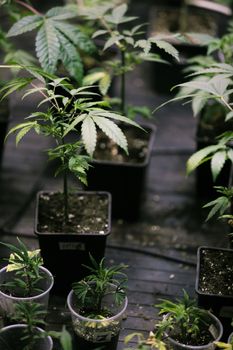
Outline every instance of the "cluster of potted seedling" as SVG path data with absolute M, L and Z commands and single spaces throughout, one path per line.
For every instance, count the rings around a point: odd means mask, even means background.
M 150 113 L 145 107 L 129 106 L 126 99 L 126 73 L 145 60 L 161 62 L 161 57 L 152 51 L 157 47 L 178 61 L 178 51 L 171 45 L 169 35 L 145 37 L 143 24 L 130 25 L 136 18 L 126 15 L 127 5 L 102 4 L 98 6 L 78 8 L 74 5 L 53 8 L 43 14 L 26 2 L 5 0 L 2 7 L 9 16 L 20 18 L 9 30 L 7 36 L 2 34 L 0 38 L 6 52 L 4 68 L 12 68 L 14 73 L 21 71 L 27 72 L 26 77 L 15 76 L 1 88 L 3 98 L 8 97 L 11 93 L 26 88 L 23 99 L 35 94 L 40 97 L 40 102 L 34 113 L 26 116 L 24 121 L 10 129 L 7 135 L 16 134 L 16 144 L 30 131 L 52 138 L 55 146 L 48 150 L 48 157 L 58 165 L 55 174 L 63 174 L 63 192 L 39 192 L 37 200 L 35 231 L 39 239 L 40 251 L 28 252 L 24 244 L 19 240 L 18 247 L 7 245 L 12 252 L 8 265 L 1 272 L 1 312 L 4 320 L 10 316 L 15 320 L 24 320 L 25 324 L 16 332 L 12 325 L 0 332 L 0 344 L 2 348 L 18 350 L 11 334 L 12 330 L 22 341 L 19 350 L 52 349 L 52 337 L 59 338 L 64 350 L 70 350 L 72 346 L 71 338 L 65 327 L 61 333 L 43 331 L 36 326 L 44 324 L 44 314 L 48 301 L 48 294 L 51 288 L 57 293 L 66 294 L 73 287 L 67 298 L 67 304 L 71 312 L 73 328 L 82 350 L 93 349 L 116 350 L 121 323 L 127 304 L 125 289 L 126 277 L 122 271 L 124 266 L 105 268 L 104 263 L 104 254 L 107 236 L 111 231 L 111 216 L 136 219 L 139 214 L 139 204 L 145 172 L 154 138 L 154 129 L 147 125 L 135 123 L 134 116 L 138 113 L 148 117 Z M 212 207 L 209 218 L 218 213 L 232 225 L 232 213 L 226 213 L 232 202 L 232 165 L 233 161 L 232 142 L 232 129 L 228 128 L 233 116 L 231 102 L 233 70 L 231 64 L 232 33 L 218 40 L 209 39 L 208 53 L 220 51 L 221 62 L 217 61 L 214 56 L 211 62 L 200 57 L 192 60 L 192 77 L 188 82 L 180 84 L 181 90 L 175 100 L 191 99 L 195 114 L 203 113 L 208 117 L 215 103 L 220 103 L 224 122 L 228 126 L 214 144 L 201 149 L 188 160 L 188 173 L 210 161 L 214 180 L 218 177 L 226 164 L 229 181 L 228 185 L 216 188 L 221 196 L 205 206 Z M 194 348 L 213 348 L 213 341 L 219 341 L 222 335 L 222 324 L 211 313 L 199 308 L 184 291 L 184 298 L 175 302 L 164 300 L 159 306 L 162 314 L 167 314 L 146 340 L 141 334 L 128 335 L 126 343 L 136 337 L 138 341 L 137 349 Z M 211 309 L 220 317 L 223 308 L 231 306 L 232 284 L 225 299 L 218 291 L 207 292 L 208 303 L 204 303 L 206 288 L 205 282 L 201 288 L 198 280 L 199 305 Z M 21 35 L 37 29 L 35 43 L 38 62 L 25 54 L 18 55 L 13 47 L 7 44 L 10 37 Z M 68 173 L 75 175 L 80 183 L 93 191 L 70 192 L 68 184 Z M 110 89 L 112 78 L 120 76 L 120 98 L 110 97 Z M 96 41 L 111 58 L 104 60 L 103 54 L 99 54 L 96 46 L 86 33 L 91 31 L 93 39 L 100 37 L 105 40 Z M 200 248 L 199 272 L 209 248 Z M 134 144 L 141 145 L 136 151 L 136 163 L 129 158 Z M 82 15 L 82 27 L 68 20 L 78 18 L 77 13 Z M 94 62 L 94 67 L 85 75 L 87 61 Z M 233 270 L 228 260 L 226 272 Z M 29 11 L 29 15 L 21 12 L 20 7 Z M 225 259 L 230 252 L 221 250 Z M 67 273 L 67 265 L 76 267 Z M 40 106 L 46 104 L 47 109 L 40 110 Z M 181 35 L 176 35 L 176 39 L 183 40 Z M 86 24 L 85 32 L 80 29 Z M 133 135 L 131 140 L 127 140 L 129 135 Z M 113 207 L 111 214 L 111 194 Z
M 71 315 L 74 340 L 64 326 L 61 332 L 47 330 L 46 323 L 46 315 L 48 307 L 49 294 L 53 287 L 54 280 L 52 274 L 44 266 L 39 250 L 29 251 L 22 241 L 18 240 L 17 246 L 3 243 L 11 252 L 7 265 L 0 270 L 0 310 L 2 326 L 0 333 L 0 349 L 15 350 L 53 350 L 53 338 L 60 340 L 61 345 L 64 350 L 72 350 L 74 346 L 83 350 L 101 349 L 108 350 L 116 350 L 121 326 L 121 322 L 124 317 L 128 302 L 126 292 L 127 277 L 123 270 L 128 266 L 122 265 L 106 267 L 104 259 L 97 263 L 94 258 L 90 256 L 91 265 L 87 267 L 89 274 L 81 280 L 73 283 L 72 288 L 67 297 L 67 305 Z M 164 299 L 158 306 L 161 314 L 165 316 L 155 327 L 146 340 L 140 333 L 129 334 L 125 339 L 126 346 L 131 339 L 137 338 L 137 349 L 155 349 L 180 348 L 195 349 L 196 347 L 206 349 L 212 348 L 214 342 L 218 342 L 221 338 L 223 330 L 221 322 L 212 314 L 208 311 L 197 307 L 195 300 L 191 300 L 185 290 L 183 298 L 174 302 Z

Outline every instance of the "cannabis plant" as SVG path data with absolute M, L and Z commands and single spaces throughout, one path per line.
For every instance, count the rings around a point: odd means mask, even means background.
M 26 324 L 26 326 L 23 330 L 23 334 L 21 340 L 23 344 L 27 344 L 21 350 L 33 350 L 36 343 L 39 339 L 46 336 L 47 334 L 37 330 L 38 325 L 46 325 L 43 319 L 45 316 L 45 312 L 41 309 L 41 305 L 34 302 L 25 302 L 21 301 L 15 305 L 15 311 L 14 316 L 12 319 L 18 323 Z
M 207 314 L 206 310 L 201 309 L 197 306 L 196 301 L 191 299 L 185 291 L 182 299 L 177 299 L 174 302 L 169 300 L 163 299 L 161 303 L 155 306 L 160 309 L 159 315 L 167 315 L 160 322 L 155 325 L 155 337 L 160 340 L 167 336 L 167 335 L 175 339 L 180 343 L 190 345 L 194 344 L 200 340 L 203 331 L 203 327 L 208 325 L 207 319 Z
M 80 84 L 83 77 L 83 65 L 80 53 L 81 51 L 90 55 L 94 53 L 96 49 L 91 39 L 75 25 L 67 21 L 74 18 L 78 15 L 67 7 L 54 7 L 47 11 L 45 14 L 41 13 L 28 3 L 20 0 L 11 1 L 12 6 L 16 4 L 28 10 L 30 14 L 22 17 L 11 27 L 7 34 L 7 38 L 15 37 L 33 30 L 37 30 L 35 41 L 35 48 L 37 57 L 43 70 L 49 73 L 56 73 L 59 65 L 63 65 L 71 77 L 75 79 Z
M 164 342 L 163 341 L 156 338 L 154 332 L 151 331 L 149 334 L 148 338 L 146 338 L 140 333 L 134 332 L 136 333 L 132 333 L 125 337 L 124 342 L 126 344 L 128 344 L 132 339 L 136 338 L 137 344 L 138 345 L 134 348 L 132 349 L 137 350 L 151 350 L 155 349 L 160 350 L 166 350 L 166 346 Z M 126 348 L 123 350 L 129 350 L 133 348 L 131 348 Z
M 32 296 L 41 291 L 38 287 L 38 282 L 43 278 L 43 274 L 41 273 L 40 268 L 43 263 L 42 259 L 39 254 L 41 253 L 39 249 L 31 251 L 28 251 L 24 243 L 17 237 L 18 246 L 6 243 L 0 243 L 10 249 L 11 253 L 9 257 L 6 272 L 15 272 L 15 277 L 11 281 L 7 281 L 1 284 L 3 290 L 12 295 L 16 295 L 22 297 L 28 297 Z
M 58 167 L 55 174 L 63 173 L 64 224 L 68 223 L 68 188 L 67 177 L 69 171 L 75 175 L 83 184 L 87 184 L 86 176 L 89 166 L 90 157 L 92 157 L 97 143 L 97 127 L 99 128 L 122 149 L 127 153 L 127 141 L 125 136 L 115 121 L 121 121 L 135 126 L 139 126 L 135 122 L 108 109 L 106 103 L 102 101 L 93 101 L 93 96 L 97 95 L 87 89 L 90 87 L 74 88 L 66 78 L 54 78 L 40 70 L 33 67 L 26 67 L 27 70 L 44 83 L 44 75 L 48 83 L 44 86 L 40 86 L 34 81 L 34 77 L 30 78 L 21 78 L 11 81 L 3 87 L 0 91 L 5 92 L 5 96 L 30 84 L 23 98 L 32 94 L 39 94 L 42 99 L 39 104 L 49 103 L 48 108 L 46 112 L 38 111 L 33 113 L 26 117 L 26 121 L 13 127 L 7 134 L 16 133 L 16 143 L 17 145 L 26 134 L 32 130 L 37 134 L 41 134 L 45 136 L 50 137 L 54 140 L 54 148 L 48 150 L 48 155 L 51 160 L 57 159 L 60 165 Z M 76 141 L 72 142 L 67 142 L 67 137 L 72 131 L 76 137 Z M 82 150 L 84 147 L 88 155 L 83 154 Z M 22 68 L 22 66 L 13 65 L 13 67 L 18 67 Z
M 119 305 L 121 304 L 125 297 L 125 284 L 127 280 L 127 276 L 121 271 L 128 266 L 122 264 L 117 266 L 107 267 L 105 265 L 105 258 L 102 259 L 99 264 L 94 259 L 90 254 L 90 260 L 93 266 L 85 266 L 90 272 L 90 274 L 82 280 L 78 282 L 73 283 L 72 287 L 75 294 L 80 303 L 81 307 L 85 313 L 85 316 L 94 319 L 100 319 L 109 316 L 109 310 L 104 310 L 102 303 L 104 297 L 109 294 L 113 296 L 115 303 Z
M 25 302 L 21 301 L 15 305 L 15 313 L 11 320 L 24 325 L 27 327 L 23 328 L 23 334 L 21 340 L 23 344 L 27 344 L 20 350 L 33 350 L 35 345 L 37 341 L 51 335 L 52 338 L 58 339 L 60 343 L 63 350 L 72 350 L 72 339 L 70 333 L 67 331 L 65 325 L 60 332 L 56 331 L 38 331 L 37 326 L 43 326 L 43 327 L 47 326 L 44 320 L 46 313 L 45 311 L 41 310 L 41 305 L 37 303 L 33 302 Z
M 145 24 L 136 25 L 129 29 L 128 23 L 136 20 L 138 17 L 131 17 L 126 15 L 128 7 L 125 3 L 112 8 L 112 5 L 105 5 L 86 8 L 81 12 L 88 20 L 98 21 L 100 29 L 98 29 L 93 35 L 93 39 L 101 36 L 106 39 L 103 51 L 115 46 L 120 54 L 120 60 L 117 59 L 107 62 L 107 69 L 104 74 L 104 70 L 98 70 L 93 72 L 84 79 L 84 83 L 95 83 L 99 81 L 100 90 L 105 94 L 110 84 L 111 79 L 111 75 L 116 76 L 121 76 L 121 88 L 120 97 L 121 105 L 120 109 L 122 114 L 128 114 L 128 108 L 126 108 L 126 73 L 133 70 L 137 65 L 141 64 L 144 60 L 153 61 L 162 61 L 159 55 L 151 53 L 151 49 L 153 45 L 165 51 L 176 59 L 178 60 L 178 52 L 168 41 L 169 37 L 156 36 L 146 39 L 144 37 L 145 33 L 143 29 Z M 148 110 L 144 112 L 148 116 Z M 127 28 L 124 26 L 127 22 Z M 134 115 L 131 109 L 131 114 Z

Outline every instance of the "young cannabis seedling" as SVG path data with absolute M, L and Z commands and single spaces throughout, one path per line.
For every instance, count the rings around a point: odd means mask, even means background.
M 12 281 L 5 282 L 1 285 L 4 289 L 6 291 L 12 295 L 23 297 L 28 297 L 32 296 L 41 291 L 38 287 L 38 283 L 43 277 L 43 276 L 39 269 L 42 265 L 43 261 L 39 254 L 40 254 L 40 250 L 28 251 L 27 248 L 22 241 L 18 237 L 18 247 L 11 244 L 0 243 L 10 249 L 11 253 L 9 258 L 7 267 L 6 272 L 15 272 L 15 276 Z
M 162 315 L 166 314 L 165 318 L 157 324 L 155 326 L 155 336 L 157 339 L 161 339 L 167 335 L 174 337 L 182 344 L 193 344 L 194 341 L 200 339 L 202 330 L 206 320 L 206 310 L 203 310 L 197 307 L 196 301 L 189 298 L 188 294 L 184 290 L 184 294 L 182 299 L 178 299 L 174 302 L 167 300 L 163 299 L 161 303 L 155 306 L 159 308 L 160 310 L 159 314 Z
M 47 334 L 37 330 L 38 325 L 45 325 L 44 318 L 46 313 L 41 309 L 41 305 L 34 302 L 25 302 L 21 301 L 21 302 L 15 304 L 15 311 L 14 316 L 11 318 L 18 323 L 27 325 L 23 330 L 23 335 L 21 339 L 22 343 L 26 345 L 21 350 L 33 350 L 35 343 L 41 338 L 45 337 Z
M 151 350 L 155 349 L 160 350 L 166 350 L 166 347 L 164 342 L 156 338 L 154 333 L 151 331 L 149 334 L 148 338 L 146 338 L 140 333 L 132 333 L 125 337 L 124 342 L 126 344 L 127 344 L 134 338 L 136 338 L 137 342 L 137 344 L 136 348 L 133 349 L 138 350 Z M 133 348 L 131 348 L 126 348 L 123 350 L 129 350 Z
M 164 37 L 160 36 L 156 36 L 145 39 L 141 37 L 145 34 L 143 28 L 145 24 L 134 25 L 131 29 L 125 29 L 123 24 L 136 20 L 138 17 L 131 17 L 126 15 L 128 8 L 126 4 L 122 4 L 113 8 L 111 5 L 105 5 L 92 7 L 84 9 L 82 12 L 88 20 L 98 21 L 101 28 L 93 34 L 93 38 L 101 36 L 107 39 L 104 46 L 104 50 L 106 50 L 113 46 L 117 48 L 122 58 L 107 62 L 107 69 L 105 74 L 101 71 L 97 70 L 93 72 L 84 79 L 84 83 L 92 83 L 100 82 L 100 90 L 105 93 L 110 85 L 111 76 L 121 76 L 121 88 L 120 97 L 121 105 L 120 109 L 121 113 L 128 116 L 128 108 L 126 105 L 126 73 L 133 70 L 138 65 L 146 60 L 151 61 L 163 61 L 158 54 L 151 53 L 152 44 L 163 50 L 178 60 L 178 51 L 168 42 L 169 36 Z M 133 118 L 137 112 L 143 113 L 146 118 L 150 115 L 150 111 L 144 107 L 134 107 L 134 111 L 132 107 L 129 108 L 130 116 Z
M 112 294 L 115 302 L 119 306 L 125 298 L 125 284 L 127 280 L 127 276 L 122 271 L 128 266 L 124 265 L 121 265 L 109 267 L 109 268 L 104 266 L 105 258 L 102 259 L 99 264 L 95 260 L 90 254 L 90 260 L 93 266 L 85 266 L 91 273 L 81 281 L 73 283 L 72 287 L 75 294 L 77 298 L 80 302 L 86 317 L 87 316 L 90 318 L 98 318 L 100 319 L 109 316 L 109 310 L 103 310 L 102 305 L 102 301 L 104 297 L 108 294 Z

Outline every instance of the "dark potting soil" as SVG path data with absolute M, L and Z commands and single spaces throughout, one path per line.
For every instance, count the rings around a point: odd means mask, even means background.
M 39 211 L 38 228 L 39 232 L 63 233 L 86 233 L 105 234 L 109 230 L 108 213 L 108 197 L 103 194 L 93 194 L 89 195 L 85 194 L 69 194 L 69 222 L 64 225 L 63 197 L 61 193 L 45 193 L 40 196 L 39 203 Z
M 233 295 L 233 252 L 213 250 L 203 249 L 201 250 L 200 267 L 199 291 L 209 294 L 224 295 Z
M 125 135 L 128 143 L 128 155 L 102 132 L 99 132 L 98 136 L 98 140 L 96 150 L 94 154 L 94 159 L 99 160 L 118 162 L 132 163 L 136 164 L 144 162 L 148 152 L 149 132 L 138 129 L 135 127 L 120 126 Z
M 188 333 L 185 337 L 185 340 L 181 335 L 181 334 L 180 330 L 175 328 L 174 331 L 169 334 L 170 337 L 174 340 L 182 344 L 194 346 L 199 346 L 208 344 L 214 341 L 216 338 L 214 335 L 214 331 L 212 335 L 211 330 L 211 326 L 209 323 L 207 324 L 202 323 L 200 326 L 201 330 L 199 335 L 197 336 L 199 337 L 193 337 L 189 334 Z
M 162 8 L 160 9 L 156 8 L 151 14 L 151 30 L 154 34 L 156 32 L 165 33 L 186 32 L 190 32 L 190 23 L 192 23 L 192 33 L 203 33 L 215 36 L 217 31 L 217 27 L 216 22 L 212 15 L 210 14 L 203 13 L 199 10 L 192 9 L 188 9 L 187 13 L 184 14 L 184 20 L 182 20 L 182 14 L 181 9 L 167 8 Z M 180 27 L 184 27 L 181 29 Z

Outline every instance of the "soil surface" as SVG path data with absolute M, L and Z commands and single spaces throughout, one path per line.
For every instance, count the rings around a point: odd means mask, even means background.
M 170 335 L 171 338 L 182 344 L 194 346 L 199 346 L 208 344 L 214 340 L 215 339 L 213 335 L 210 333 L 209 329 L 209 325 L 202 325 L 199 327 L 203 327 L 198 337 L 199 338 L 192 338 L 192 337 L 187 335 L 187 339 L 182 339 L 179 331 L 176 333 Z
M 39 232 L 43 232 L 60 233 L 64 232 L 69 234 L 92 233 L 106 234 L 109 230 L 108 211 L 108 196 L 105 194 L 80 194 L 78 193 L 69 195 L 69 222 L 64 225 L 63 197 L 61 193 L 49 193 L 47 192 L 40 196 L 39 202 L 38 227 Z
M 202 249 L 201 254 L 200 266 L 200 270 L 199 291 L 209 294 L 224 295 L 233 295 L 233 251 L 226 251 L 216 250 Z
M 144 131 L 135 127 L 120 126 L 120 127 L 125 135 L 128 142 L 128 156 L 126 153 L 104 134 L 101 131 L 98 135 L 98 139 L 97 146 L 96 150 L 94 154 L 94 159 L 99 160 L 112 161 L 117 162 L 138 163 L 142 163 L 144 162 L 148 152 L 149 130 Z
M 152 13 L 151 19 L 154 17 L 154 21 L 152 23 L 152 32 L 172 33 L 177 32 L 185 32 L 183 31 L 190 32 L 203 33 L 215 36 L 217 29 L 216 23 L 213 17 L 209 14 L 203 13 L 190 7 L 185 15 L 182 20 L 182 13 L 181 9 L 167 8 L 155 9 Z M 193 25 L 190 31 L 190 23 Z

